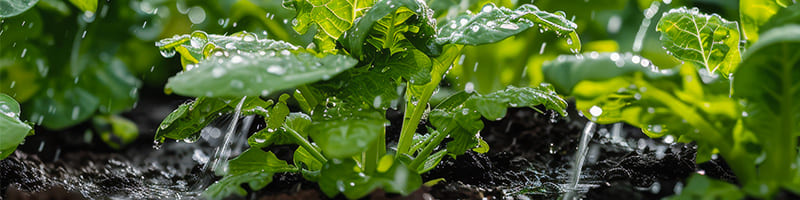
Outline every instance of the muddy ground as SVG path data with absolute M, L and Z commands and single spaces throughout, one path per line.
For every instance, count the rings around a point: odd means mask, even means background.
M 187 143 L 170 141 L 158 150 L 152 148 L 152 137 L 160 121 L 173 109 L 187 100 L 161 95 L 158 101 L 141 100 L 136 108 L 124 115 L 137 123 L 142 133 L 134 143 L 121 150 L 109 149 L 96 135 L 85 132 L 89 125 L 82 125 L 68 130 L 55 132 L 37 129 L 37 134 L 29 138 L 14 154 L 0 162 L 0 197 L 8 199 L 103 199 L 118 197 L 137 199 L 191 199 L 218 178 L 202 170 L 203 163 L 207 162 L 215 147 L 214 140 Z M 481 134 L 492 149 L 487 154 L 468 153 L 455 159 L 447 157 L 433 170 L 423 175 L 424 181 L 440 178 L 445 180 L 432 187 L 422 188 L 408 197 L 404 197 L 375 191 L 367 199 L 510 199 L 556 199 L 571 190 L 568 182 L 580 135 L 587 121 L 571 108 L 569 117 L 556 116 L 553 112 L 540 113 L 528 108 L 510 109 L 505 119 L 497 121 L 483 121 L 486 125 Z M 735 178 L 721 159 L 698 165 L 694 163 L 696 148 L 693 144 L 666 143 L 664 139 L 649 139 L 636 128 L 619 125 L 599 125 L 589 145 L 589 151 L 576 193 L 584 199 L 658 199 L 678 192 L 688 176 L 695 172 L 735 183 Z M 283 173 L 275 176 L 273 182 L 262 190 L 250 192 L 248 196 L 233 199 L 326 199 L 315 183 L 306 181 L 300 175 Z M 391 145 L 396 143 L 402 116 L 401 112 L 391 111 L 387 115 L 392 124 L 387 131 L 387 144 Z M 292 146 L 270 147 L 280 158 L 290 158 Z M 261 119 L 257 119 L 248 127 L 251 132 L 262 126 Z M 243 135 L 235 149 L 244 149 Z

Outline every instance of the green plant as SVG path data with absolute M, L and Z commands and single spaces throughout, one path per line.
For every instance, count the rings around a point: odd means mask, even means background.
M 799 95 L 800 57 L 798 53 L 800 28 L 796 14 L 800 6 L 796 5 L 781 10 L 769 21 L 759 25 L 762 33 L 758 34 L 759 40 L 740 54 L 740 30 L 737 23 L 728 21 L 715 14 L 709 15 L 701 13 L 696 9 L 679 8 L 666 12 L 657 25 L 663 45 L 675 57 L 685 62 L 674 69 L 660 69 L 641 56 L 628 53 L 601 53 L 593 52 L 575 56 L 564 56 L 544 66 L 545 76 L 558 92 L 575 98 L 578 109 L 584 112 L 593 121 L 600 123 L 625 122 L 641 128 L 649 137 L 677 136 L 679 142 L 698 142 L 697 162 L 707 162 L 714 153 L 722 156 L 737 176 L 737 180 L 748 195 L 764 198 L 771 197 L 780 188 L 798 191 L 800 180 L 797 167 L 797 137 L 800 131 L 797 118 L 800 113 L 800 107 L 795 102 Z M 755 25 L 746 23 L 744 31 Z M 691 181 L 687 187 L 692 188 L 697 181 Z
M 483 95 L 470 91 L 457 93 L 429 111 L 428 103 L 450 67 L 459 56 L 464 46 L 493 43 L 531 29 L 554 32 L 568 38 L 571 47 L 577 50 L 580 46 L 574 24 L 562 15 L 542 11 L 531 5 L 523 5 L 513 10 L 488 3 L 477 14 L 462 14 L 437 26 L 432 17 L 433 12 L 424 2 L 413 0 L 356 1 L 334 0 L 321 7 L 312 1 L 297 0 L 284 2 L 286 6 L 296 9 L 297 17 L 291 22 L 299 33 L 304 33 L 316 27 L 314 42 L 303 47 L 280 41 L 259 38 L 252 33 L 242 32 L 226 36 L 209 34 L 199 31 L 162 40 L 156 44 L 165 55 L 180 53 L 184 71 L 169 79 L 165 91 L 199 98 L 193 102 L 181 105 L 162 122 L 155 137 L 157 144 L 169 139 L 197 140 L 201 128 L 223 113 L 240 111 L 244 115 L 264 115 L 266 127 L 248 138 L 251 148 L 229 162 L 225 176 L 205 192 L 205 196 L 214 199 L 245 192 L 240 184 L 248 183 L 251 189 L 259 189 L 270 183 L 272 174 L 283 172 L 300 173 L 309 180 L 318 182 L 323 192 L 331 197 L 341 193 L 348 198 L 361 198 L 377 187 L 393 193 L 408 194 L 422 185 L 420 174 L 434 168 L 445 155 L 458 156 L 469 150 L 486 153 L 488 147 L 478 134 L 483 126 L 481 117 L 493 120 L 503 118 L 507 107 L 531 107 L 540 105 L 564 114 L 566 103 L 547 86 L 528 88 L 509 88 Z M 405 110 L 398 147 L 387 149 L 385 135 L 386 111 L 404 101 Z M 297 144 L 291 165 L 260 148 L 283 144 Z M 427 112 L 432 125 L 427 134 L 419 134 L 416 129 Z M 302 109 L 297 113 L 289 109 L 290 98 Z M 443 149 L 437 149 L 447 136 L 452 138 Z M 259 98 L 280 94 L 276 101 Z
M 19 119 L 20 111 L 20 106 L 15 100 L 6 94 L 0 93 L 0 129 L 3 130 L 0 134 L 0 138 L 4 138 L 0 142 L 0 161 L 14 152 L 18 145 L 23 142 L 26 136 L 34 134 L 33 128 L 30 125 L 23 122 Z

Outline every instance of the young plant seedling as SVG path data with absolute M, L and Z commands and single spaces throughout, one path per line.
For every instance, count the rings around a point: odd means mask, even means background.
M 503 118 L 508 107 L 532 107 L 541 105 L 563 115 L 567 104 L 548 86 L 525 88 L 512 87 L 488 94 L 459 92 L 432 109 L 427 104 L 464 46 L 494 43 L 533 28 L 551 31 L 570 39 L 569 47 L 576 50 L 580 48 L 575 24 L 561 15 L 542 11 L 531 5 L 523 5 L 513 10 L 488 3 L 476 14 L 463 14 L 438 26 L 432 16 L 432 12 L 424 2 L 415 0 L 348 1 L 334 0 L 323 7 L 304 0 L 286 1 L 285 6 L 296 9 L 295 30 L 303 34 L 315 25 L 317 30 L 313 43 L 304 48 L 280 41 L 259 38 L 247 32 L 236 33 L 228 36 L 208 34 L 200 31 L 165 39 L 156 44 L 164 55 L 180 54 L 184 70 L 168 80 L 165 91 L 198 98 L 194 101 L 180 106 L 163 121 L 156 135 L 156 143 L 163 143 L 165 139 L 198 140 L 201 129 L 222 113 L 233 112 L 241 101 L 241 114 L 264 116 L 266 127 L 248 138 L 250 148 L 228 163 L 228 169 L 221 180 L 209 187 L 203 195 L 215 200 L 233 194 L 245 194 L 242 183 L 249 183 L 250 189 L 257 190 L 269 185 L 273 173 L 300 173 L 309 180 L 318 182 L 322 191 L 330 198 L 342 193 L 347 198 L 362 198 L 378 187 L 390 193 L 409 194 L 422 185 L 421 174 L 430 170 L 446 155 L 457 156 L 471 150 L 484 153 L 489 147 L 478 135 L 483 126 L 481 118 L 495 120 Z M 398 147 L 386 147 L 386 111 L 402 102 L 406 105 Z M 277 158 L 275 154 L 261 148 L 284 144 L 297 144 L 291 163 Z M 426 113 L 431 124 L 429 134 L 418 134 L 416 129 Z M 296 112 L 289 108 L 290 98 L 302 109 Z M 261 100 L 273 94 L 280 94 L 277 100 Z M 447 137 L 453 140 L 442 145 Z

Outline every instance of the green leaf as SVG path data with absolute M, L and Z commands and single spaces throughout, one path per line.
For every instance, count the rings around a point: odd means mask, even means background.
M 100 103 L 97 97 L 84 89 L 79 87 L 75 87 L 71 86 L 61 86 L 48 88 L 46 91 L 40 91 L 32 100 L 27 103 L 25 112 L 31 121 L 51 129 L 58 130 L 72 126 L 85 120 L 94 115 Z
M 243 174 L 251 172 L 267 172 L 271 173 L 284 172 L 292 172 L 297 171 L 296 167 L 288 165 L 286 161 L 278 159 L 274 153 L 264 151 L 259 148 L 249 148 L 234 159 L 230 160 L 228 164 L 229 168 L 228 175 L 234 175 Z
M 101 113 L 108 114 L 118 114 L 132 108 L 134 104 L 138 101 L 138 88 L 142 85 L 141 81 L 134 76 L 123 61 L 119 59 L 114 59 L 108 62 L 99 62 L 89 68 L 81 74 L 81 78 L 79 83 L 80 87 L 92 92 L 93 95 L 98 98 L 100 103 L 98 109 Z
M 270 146 L 274 144 L 280 145 L 285 144 L 298 144 L 294 140 L 284 128 L 279 126 L 275 128 L 265 128 L 259 131 L 248 138 L 248 144 L 254 148 L 262 148 Z M 306 114 L 294 112 L 296 113 L 290 113 L 285 118 L 285 122 L 281 122 L 282 125 L 284 123 L 288 126 L 302 135 L 302 136 L 307 138 L 307 134 L 305 130 L 311 123 L 311 118 Z
M 251 190 L 259 190 L 269 184 L 272 180 L 273 173 L 252 171 L 245 173 L 230 175 L 224 177 L 210 186 L 203 192 L 202 196 L 207 199 L 222 199 L 235 194 L 241 196 L 243 196 L 247 194 L 246 190 L 240 186 L 246 182 Z
M 85 12 L 89 12 L 93 13 L 96 12 L 98 1 L 99 0 L 69 0 L 70 2 L 81 10 Z
M 94 129 L 100 136 L 100 137 L 106 144 L 115 149 L 120 149 L 136 140 L 139 135 L 139 130 L 135 123 L 127 119 L 117 115 L 100 115 L 93 117 L 92 122 Z
M 475 95 L 465 101 L 464 107 L 477 110 L 483 117 L 492 120 L 496 120 L 505 117 L 507 108 L 510 107 L 528 107 L 532 108 L 538 105 L 544 105 L 546 109 L 555 110 L 563 116 L 566 116 L 566 101 L 560 98 L 551 87 L 546 86 L 542 86 L 534 88 L 527 87 L 519 88 L 510 86 L 504 90 L 485 95 Z
M 293 0 L 289 1 L 285 1 L 283 5 L 296 9 L 297 17 L 292 22 L 293 28 L 299 33 L 303 34 L 307 32 L 312 25 L 317 25 L 318 31 L 314 38 L 319 49 L 325 52 L 334 50 L 335 46 L 334 40 L 338 39 L 353 25 L 353 21 L 367 8 L 371 6 L 375 2 L 372 0 L 361 1 L 353 0 Z
M 319 183 L 321 190 L 329 197 L 333 197 L 342 192 L 348 199 L 355 199 L 363 197 L 370 193 L 376 188 L 380 187 L 389 192 L 405 195 L 409 194 L 417 189 L 421 186 L 422 182 L 420 175 L 410 170 L 400 162 L 395 162 L 385 171 L 377 171 L 376 173 L 367 175 L 361 172 L 356 162 L 351 159 L 340 160 L 336 159 L 332 159 L 326 163 L 321 171 Z
M 359 155 L 363 152 L 378 139 L 381 134 L 384 134 L 385 124 L 388 123 L 384 117 L 380 112 L 370 109 L 362 109 L 360 110 L 340 105 L 324 111 L 317 111 L 318 114 L 313 117 L 314 121 L 307 131 L 310 135 L 314 142 L 318 144 L 325 155 L 331 158 L 347 158 L 355 155 Z
M 399 42 L 407 38 L 403 33 L 417 33 L 428 34 L 428 38 L 432 37 L 434 24 L 431 17 L 432 13 L 423 2 L 414 0 L 382 0 L 378 2 L 361 17 L 356 20 L 354 26 L 347 31 L 341 42 L 344 47 L 349 50 L 350 54 L 358 58 L 363 58 L 365 42 L 368 42 L 379 49 L 390 49 L 391 55 L 400 51 L 404 44 Z M 405 24 L 412 15 L 417 15 L 419 18 L 417 24 Z M 370 40 L 366 40 L 369 36 Z
M 301 53 L 293 54 L 286 50 L 280 52 L 258 53 L 232 53 L 227 56 L 220 52 L 200 63 L 196 66 L 169 79 L 166 88 L 174 91 L 179 94 L 191 96 L 232 97 L 267 95 L 275 91 L 292 88 L 301 85 L 327 79 L 354 66 L 356 61 L 346 56 L 338 55 L 327 55 L 323 57 L 318 57 L 309 53 Z
M 293 155 L 293 161 L 295 166 L 313 171 L 316 171 L 322 169 L 323 163 L 322 163 L 311 155 L 306 149 L 301 146 L 297 148 Z
M 0 129 L 4 130 L 0 134 L 0 138 L 4 138 L 0 142 L 0 160 L 4 159 L 14 151 L 18 145 L 24 141 L 25 136 L 33 133 L 33 130 L 31 126 L 23 122 L 19 119 L 20 111 L 20 106 L 13 98 L 0 92 Z
M 795 158 L 797 142 L 796 137 L 800 135 L 800 106 L 796 103 L 800 96 L 800 34 L 800 25 L 787 25 L 782 27 L 772 29 L 762 34 L 758 42 L 752 45 L 748 51 L 740 68 L 735 74 L 736 78 L 733 86 L 737 96 L 747 100 L 744 110 L 749 117 L 744 117 L 745 127 L 752 131 L 765 147 L 766 157 L 760 175 L 768 186 L 772 186 L 770 193 L 774 192 L 776 186 L 788 184 L 797 170 L 790 170 L 792 164 L 791 159 Z
M 418 167 L 417 172 L 421 174 L 429 171 L 435 168 L 440 162 L 442 158 L 446 155 L 447 155 L 447 150 L 442 150 L 432 154 L 426 158 L 426 160 Z
M 642 72 L 645 77 L 652 78 L 657 78 L 672 75 L 669 73 L 661 73 L 669 71 L 659 71 L 651 64 L 650 60 L 637 55 L 614 53 L 602 53 L 593 52 L 583 54 L 579 56 L 560 56 L 554 61 L 548 62 L 543 65 L 543 73 L 545 74 L 546 82 L 550 83 L 559 94 L 570 96 L 575 89 L 572 89 L 581 81 L 600 81 L 610 79 L 634 72 Z
M 479 45 L 493 43 L 497 42 L 509 37 L 520 33 L 530 28 L 539 28 L 542 30 L 552 31 L 560 35 L 566 34 L 568 38 L 567 41 L 569 48 L 576 52 L 580 49 L 580 42 L 576 32 L 577 25 L 558 13 L 551 13 L 539 10 L 536 6 L 525 4 L 513 10 L 503 7 L 497 7 L 492 2 L 484 6 L 479 13 L 472 15 L 462 15 L 440 27 L 436 41 L 438 45 L 450 44 Z
M 409 82 L 409 83 L 417 85 L 423 85 L 429 83 L 431 80 L 431 72 L 432 64 L 430 58 L 425 54 L 423 52 L 416 49 L 409 49 L 396 54 L 393 54 L 388 60 L 379 64 L 381 66 L 376 69 L 380 70 L 392 77 L 397 78 L 401 77 Z
M 697 174 L 693 174 L 688 180 L 686 186 L 682 189 L 680 194 L 666 198 L 667 200 L 704 200 L 727 199 L 745 199 L 745 194 L 737 186 L 723 181 L 709 179 L 709 177 Z
M 429 119 L 430 123 L 440 131 L 440 134 L 449 134 L 452 139 L 454 140 L 447 143 L 447 152 L 453 155 L 460 155 L 473 148 L 479 145 L 478 132 L 483 129 L 484 125 L 480 120 L 481 116 L 477 111 L 468 108 L 464 108 L 461 110 L 456 109 L 452 111 L 438 110 L 431 111 Z
M 240 52 L 266 54 L 274 55 L 274 51 L 289 50 L 296 50 L 300 48 L 286 42 L 267 39 L 259 39 L 255 34 L 247 32 L 238 32 L 228 36 L 209 34 L 203 31 L 195 31 L 190 34 L 176 35 L 171 38 L 165 38 L 155 43 L 164 57 L 172 57 L 176 52 L 180 54 L 184 60 L 191 61 L 191 63 L 184 63 L 184 68 L 186 64 L 195 64 L 211 56 L 214 51 L 222 51 L 222 53 L 235 51 Z
M 698 12 L 697 8 L 689 9 L 684 7 L 677 9 L 673 9 L 663 15 L 657 26 L 657 30 L 662 33 L 660 39 L 662 43 L 672 55 L 684 61 L 691 62 L 704 66 L 708 71 L 714 73 L 717 69 L 723 76 L 728 77 L 733 72 L 741 60 L 739 49 L 739 31 L 737 22 L 730 22 L 715 14 L 709 15 Z
M 792 4 L 790 0 L 739 0 L 741 10 L 739 9 L 743 32 L 746 40 L 750 43 L 753 43 L 757 41 L 759 37 L 759 28 L 765 23 L 782 8 Z
M 39 0 L 0 0 L 0 18 L 7 18 L 15 16 L 20 14 L 33 7 Z
M 235 108 L 239 101 L 231 99 L 201 97 L 192 102 L 182 104 L 165 118 L 160 125 L 155 135 L 155 140 L 162 143 L 168 138 L 178 140 L 184 140 L 194 141 L 199 138 L 201 130 L 219 116 L 220 113 L 225 113 L 232 112 Z M 265 102 L 257 97 L 250 97 L 245 100 L 242 110 L 251 109 L 265 110 L 263 107 L 271 105 L 271 102 Z
M 779 27 L 788 24 L 800 24 L 800 4 L 794 4 L 792 5 L 778 10 L 776 14 L 762 25 L 759 29 L 761 30 L 760 33 L 766 32 L 773 28 Z

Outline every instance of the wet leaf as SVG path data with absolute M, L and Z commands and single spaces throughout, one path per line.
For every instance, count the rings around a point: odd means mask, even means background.
M 313 116 L 314 121 L 307 131 L 315 143 L 317 143 L 324 154 L 331 158 L 348 158 L 355 155 L 359 155 L 375 142 L 380 135 L 384 134 L 385 125 L 387 122 L 383 115 L 379 112 L 371 109 L 335 108 L 317 112 L 325 113 Z
M 314 37 L 315 42 L 321 51 L 326 52 L 335 50 L 335 40 L 339 39 L 352 25 L 357 16 L 361 16 L 365 9 L 369 8 L 375 2 L 371 0 L 362 1 L 352 0 L 292 0 L 283 2 L 287 7 L 295 9 L 297 16 L 292 22 L 293 29 L 302 34 L 307 32 L 312 25 L 317 25 L 319 30 Z
M 209 57 L 214 53 L 218 52 L 222 53 L 233 52 L 258 53 L 269 53 L 272 57 L 277 51 L 287 50 L 292 51 L 300 48 L 286 42 L 267 39 L 259 39 L 255 34 L 247 32 L 238 32 L 228 36 L 222 35 L 208 34 L 203 31 L 195 31 L 190 34 L 176 35 L 171 38 L 165 38 L 155 43 L 164 57 L 172 57 L 177 51 L 184 60 L 193 61 L 185 64 L 195 64 Z
M 712 179 L 707 176 L 697 174 L 693 174 L 688 180 L 686 187 L 682 188 L 681 193 L 664 199 L 671 200 L 705 199 L 744 199 L 745 195 L 741 190 L 741 189 L 734 185 L 726 182 Z
M 264 151 L 259 148 L 250 148 L 245 151 L 235 158 L 229 161 L 229 168 L 228 175 L 234 175 L 243 174 L 251 172 L 266 172 L 270 173 L 285 172 L 292 172 L 297 171 L 296 167 L 290 165 L 285 161 L 278 159 L 274 153 Z
M 192 102 L 186 103 L 181 105 L 171 113 L 162 121 L 157 130 L 155 136 L 155 140 L 162 143 L 168 138 L 178 140 L 182 140 L 186 139 L 193 141 L 199 138 L 201 130 L 224 113 L 232 112 L 238 104 L 239 100 L 217 98 L 201 97 Z M 242 110 L 250 109 L 265 110 L 267 106 L 271 105 L 271 102 L 265 102 L 257 97 L 249 97 L 245 100 Z
M 356 61 L 346 56 L 340 55 L 326 55 L 319 57 L 309 53 L 292 53 L 287 50 L 282 50 L 278 52 L 246 53 L 230 53 L 230 55 L 214 55 L 201 62 L 196 66 L 169 79 L 166 88 L 182 95 L 193 96 L 224 97 L 234 97 L 267 95 L 275 91 L 291 88 L 329 78 L 354 66 Z
M 493 3 L 489 3 L 482 8 L 480 12 L 474 15 L 465 14 L 449 21 L 439 28 L 436 43 L 440 45 L 449 44 L 478 45 L 498 42 L 504 39 L 522 32 L 530 28 L 538 28 L 543 31 L 552 31 L 560 35 L 568 35 L 567 45 L 576 52 L 580 49 L 580 42 L 576 32 L 577 25 L 563 16 L 556 13 L 551 13 L 539 10 L 536 6 L 525 4 L 514 10 L 503 7 L 497 7 Z
M 269 184 L 272 180 L 273 173 L 252 171 L 254 172 L 250 172 L 226 176 L 221 179 L 210 186 L 204 191 L 202 197 L 209 199 L 222 199 L 232 195 L 244 196 L 248 192 L 240 186 L 245 183 L 253 190 L 258 190 Z
M 400 52 L 391 56 L 386 62 L 380 63 L 381 67 L 379 67 L 375 70 L 380 70 L 392 77 L 397 78 L 401 77 L 412 84 L 419 85 L 428 84 L 431 80 L 431 72 L 432 64 L 429 57 L 421 51 L 414 49 L 409 49 L 409 50 Z
M 382 0 L 378 2 L 363 15 L 355 21 L 355 25 L 348 30 L 341 41 L 343 45 L 351 54 L 357 58 L 363 58 L 363 54 L 364 43 L 368 42 L 379 49 L 390 49 L 391 54 L 401 51 L 401 48 L 407 48 L 409 46 L 400 42 L 407 39 L 405 33 L 411 34 L 416 33 L 428 34 L 427 37 L 431 38 L 435 32 L 433 29 L 435 22 L 431 21 L 431 12 L 423 2 L 414 0 Z M 407 24 L 408 19 L 415 15 L 419 16 L 418 23 L 411 24 Z
M 697 8 L 689 9 L 683 7 L 678 9 L 673 9 L 663 15 L 657 26 L 657 30 L 661 32 L 660 40 L 667 50 L 671 52 L 673 56 L 687 62 L 692 62 L 704 66 L 710 73 L 719 70 L 719 73 L 726 77 L 733 72 L 741 61 L 739 49 L 739 28 L 736 22 L 730 22 L 715 14 L 708 15 L 699 12 Z
M 33 7 L 39 0 L 0 0 L 0 18 L 7 18 L 15 16 L 20 14 Z
M 23 122 L 19 119 L 20 113 L 20 106 L 13 98 L 0 92 L 0 129 L 4 130 L 0 134 L 0 138 L 4 138 L 0 142 L 0 160 L 13 153 L 17 146 L 24 141 L 24 138 L 28 135 L 33 133 L 33 130 L 31 126 Z
M 298 144 L 292 137 L 285 134 L 292 134 L 280 126 L 276 128 L 265 128 L 259 131 L 248 138 L 248 144 L 254 148 L 260 148 L 267 147 L 274 144 L 278 145 L 287 144 Z M 301 136 L 308 138 L 305 130 L 311 123 L 311 118 L 307 115 L 302 113 L 298 113 L 290 113 L 285 118 L 285 122 L 280 122 L 285 124 L 302 135 Z
M 365 196 L 376 188 L 383 188 L 386 192 L 399 193 L 406 196 L 421 186 L 422 182 L 420 175 L 409 169 L 400 162 L 395 162 L 386 170 L 367 175 L 357 170 L 359 166 L 351 159 L 343 159 L 345 160 L 332 159 L 325 164 L 321 171 L 319 180 L 320 188 L 328 197 L 333 197 L 342 192 L 348 199 L 357 199 Z

